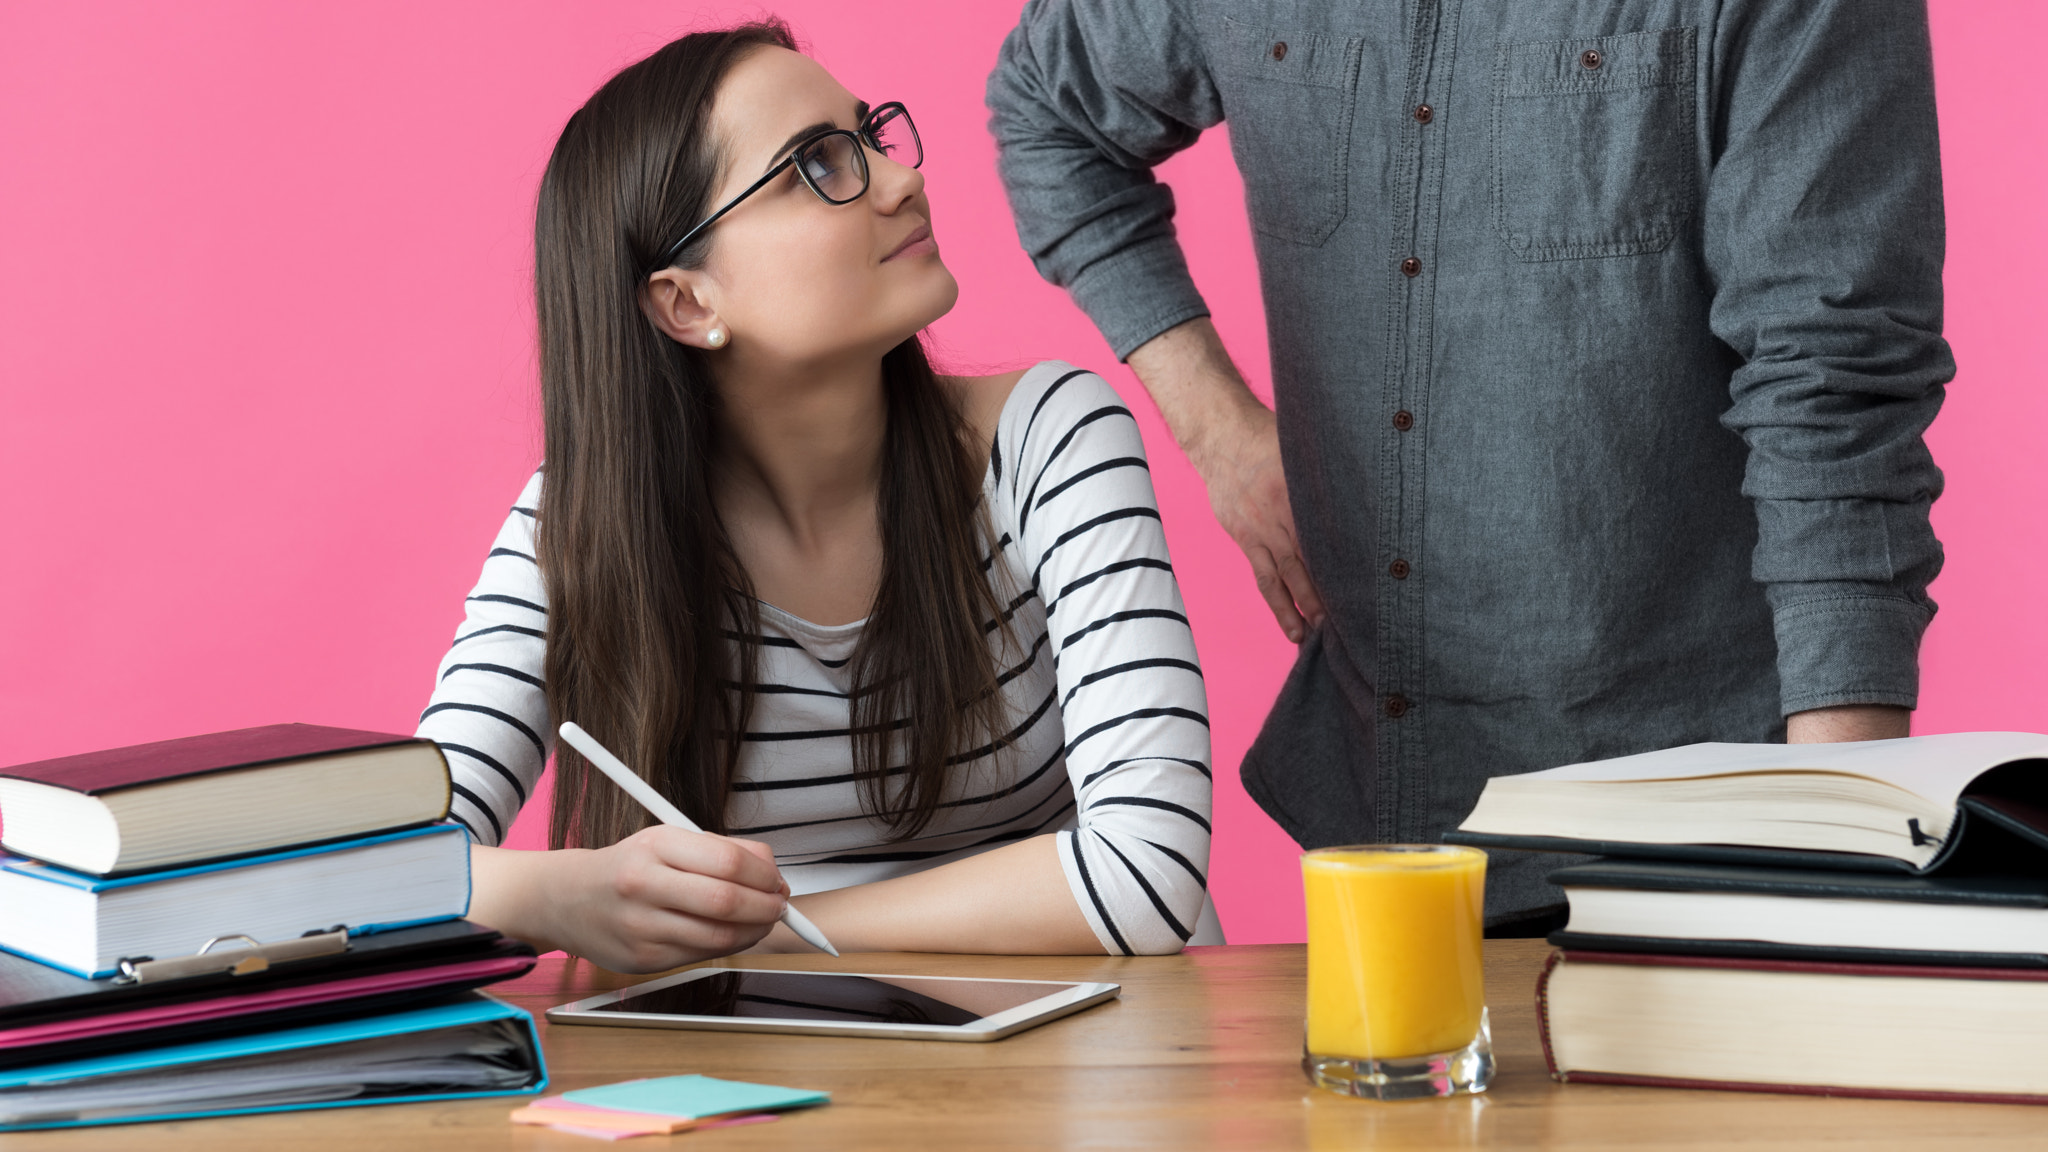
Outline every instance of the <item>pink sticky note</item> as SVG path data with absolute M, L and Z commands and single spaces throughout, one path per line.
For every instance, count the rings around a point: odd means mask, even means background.
M 576 1135 L 614 1141 L 638 1136 L 667 1134 L 666 1128 L 653 1128 L 642 1130 L 629 1130 L 590 1128 L 566 1124 L 549 1124 L 550 1129 Z M 703 1129 L 770 1122 L 779 1119 L 778 1115 L 770 1113 L 760 1113 L 733 1117 L 697 1124 L 696 1129 Z
M 547 1125 L 552 1130 L 575 1135 L 614 1141 L 636 1136 L 656 1134 L 655 1129 L 641 1132 L 579 1127 L 562 1124 Z

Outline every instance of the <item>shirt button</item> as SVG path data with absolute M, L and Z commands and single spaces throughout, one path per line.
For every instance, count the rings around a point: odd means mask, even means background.
M 1600 68 L 1605 60 L 1598 50 L 1588 49 L 1580 56 L 1580 62 L 1585 69 L 1592 70 Z
M 1415 120 L 1422 124 L 1429 124 L 1433 118 L 1433 107 L 1426 103 L 1416 106 L 1413 115 Z
M 1395 559 L 1390 564 L 1388 569 L 1390 576 L 1397 580 L 1405 580 L 1409 575 L 1411 570 L 1408 562 L 1403 559 Z
M 1394 427 L 1398 430 L 1404 432 L 1411 430 L 1414 425 L 1414 418 L 1408 410 L 1400 410 L 1393 415 L 1392 422 Z
M 1277 62 L 1284 60 L 1288 52 L 1288 45 L 1284 42 L 1274 42 L 1271 51 L 1272 59 Z
M 1399 719 L 1407 713 L 1410 707 L 1410 702 L 1401 694 L 1391 694 L 1386 699 L 1384 705 L 1385 714 L 1391 719 Z
M 1422 269 L 1422 262 L 1417 258 L 1412 256 L 1403 260 L 1400 265 L 1401 272 L 1406 276 L 1412 278 L 1418 276 Z

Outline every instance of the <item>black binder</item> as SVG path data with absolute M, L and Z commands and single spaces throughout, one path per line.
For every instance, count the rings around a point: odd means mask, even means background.
M 123 976 L 89 980 L 16 956 L 0 952 L 0 1069 L 65 1060 L 106 1052 L 282 1028 L 410 1008 L 526 972 L 537 961 L 532 947 L 465 920 L 455 920 L 347 938 L 345 950 L 277 963 L 250 972 L 254 964 L 167 980 L 137 980 Z M 293 988 L 305 988 L 313 1000 L 292 1007 L 234 1012 L 232 1006 L 219 1013 L 165 1025 L 139 1020 L 131 1028 L 115 1020 L 93 1036 L 39 1043 L 28 1030 L 40 1026 Z M 355 991 L 345 981 L 419 971 L 426 983 L 397 990 Z M 433 970 L 458 967 L 466 972 L 438 977 Z
M 1870 901 L 1878 916 L 1887 904 L 1962 904 L 2007 908 L 2048 919 L 2048 876 L 1998 873 L 1935 876 L 1610 859 L 1561 868 L 1548 874 L 1551 883 L 1570 888 L 1606 888 L 1675 893 L 1728 893 L 1811 899 Z M 1759 939 L 1726 939 L 1597 934 L 1566 929 L 1547 937 L 1556 947 L 1584 951 L 1677 954 L 1802 961 L 2035 969 L 2048 968 L 2048 954 L 1968 951 L 1942 948 L 1943 940 L 1929 939 L 1927 947 L 1910 949 L 1811 945 Z

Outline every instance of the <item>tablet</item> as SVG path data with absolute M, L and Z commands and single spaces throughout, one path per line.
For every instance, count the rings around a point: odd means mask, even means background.
M 744 969 L 712 967 L 691 970 L 551 1008 L 545 1013 L 550 1022 L 726 1031 L 754 1031 L 955 1041 L 994 1041 L 1117 997 L 1117 984 Z

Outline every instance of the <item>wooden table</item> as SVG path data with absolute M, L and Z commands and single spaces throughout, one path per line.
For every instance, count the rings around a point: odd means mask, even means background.
M 650 1075 L 694 1072 L 831 1091 L 832 1104 L 759 1125 L 631 1140 L 626 1148 L 857 1150 L 1006 1148 L 1601 1149 L 1669 1148 L 1974 1150 L 2048 1147 L 2048 1107 L 1921 1103 L 1555 1084 L 1545 1072 L 1535 1029 L 1532 988 L 1547 946 L 1539 941 L 1488 943 L 1487 975 L 1499 1074 L 1483 1097 L 1393 1104 L 1353 1100 L 1309 1088 L 1299 1068 L 1304 955 L 1298 945 L 1195 948 L 1176 958 L 964 957 L 905 954 L 762 958 L 729 962 L 750 966 L 1108 981 L 1123 984 L 1123 999 L 994 1044 L 974 1044 L 542 1025 L 554 1092 Z M 0 1152 L 113 1148 L 218 1152 L 409 1152 L 413 1149 L 599 1149 L 604 1142 L 508 1123 L 513 1097 L 0 1136 Z M 534 1012 L 633 980 L 574 961 L 553 960 L 493 991 Z

